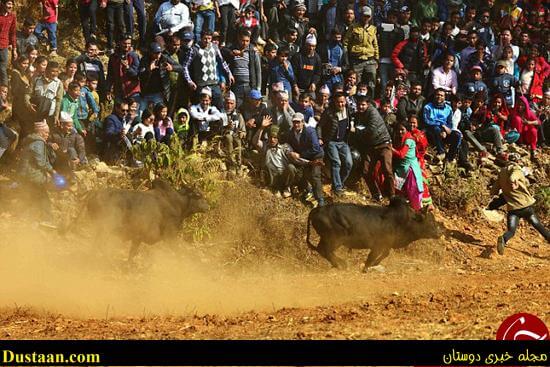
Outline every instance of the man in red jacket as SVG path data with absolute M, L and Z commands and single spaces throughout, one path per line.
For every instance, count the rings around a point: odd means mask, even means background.
M 392 55 L 392 59 L 397 75 L 401 74 L 405 76 L 409 82 L 422 82 L 423 72 L 427 57 L 427 50 L 424 44 L 420 39 L 420 31 L 418 27 L 412 27 L 410 31 L 410 38 L 399 42 L 394 49 Z
M 16 33 L 16 15 L 13 11 L 14 4 L 13 0 L 1 0 L 0 5 L 0 85 L 8 85 L 8 79 L 7 70 L 9 55 L 9 50 L 11 49 L 13 61 L 17 58 Z

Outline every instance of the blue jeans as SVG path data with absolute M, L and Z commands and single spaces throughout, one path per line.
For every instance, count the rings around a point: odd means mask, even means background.
M 125 2 L 124 5 L 124 12 L 126 28 L 126 32 L 133 37 L 134 31 L 134 23 L 133 10 L 135 9 L 137 13 L 138 29 L 140 40 L 140 46 L 144 46 L 145 42 L 146 26 L 147 22 L 145 8 L 144 4 L 144 0 L 131 0 L 129 4 Z
M 332 189 L 337 192 L 343 190 L 345 181 L 346 181 L 351 171 L 353 163 L 350 149 L 347 143 L 331 141 L 327 145 L 326 151 L 331 164 L 331 171 Z
M 153 93 L 155 94 L 142 95 L 140 100 L 139 101 L 139 115 L 141 116 L 142 112 L 149 107 L 149 104 L 153 104 L 155 106 L 159 103 L 165 103 L 164 99 L 161 93 Z
M 443 129 L 439 126 L 432 126 L 430 125 L 426 127 L 426 133 L 430 143 L 435 145 L 436 147 L 437 154 L 445 154 L 445 144 L 449 144 L 449 150 L 446 156 L 446 160 L 450 161 L 454 160 L 458 152 L 458 150 L 462 140 L 462 133 L 458 131 L 454 130 L 443 139 L 440 134 Z
M 43 31 L 46 30 L 48 35 L 47 39 L 48 39 L 52 50 L 56 50 L 57 48 L 57 34 L 56 36 L 57 28 L 57 23 L 49 23 L 39 22 L 36 26 L 34 32 L 38 39 L 46 39 L 43 34 Z
M 196 17 L 195 32 L 195 36 L 196 42 L 200 42 L 201 35 L 203 27 L 206 22 L 207 29 L 213 32 L 215 28 L 215 14 L 214 10 L 205 10 L 197 12 Z

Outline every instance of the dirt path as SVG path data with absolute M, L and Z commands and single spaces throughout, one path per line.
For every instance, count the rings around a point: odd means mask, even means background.
M 461 235 L 448 236 L 442 241 L 416 244 L 404 251 L 393 253 L 387 261 L 383 271 L 359 272 L 362 253 L 343 254 L 351 264 L 348 270 L 338 271 L 321 262 L 316 267 L 286 268 L 284 261 L 263 266 L 262 270 L 243 269 L 239 272 L 229 272 L 213 268 L 213 263 L 183 264 L 162 254 L 167 249 L 149 252 L 151 264 L 140 273 L 127 275 L 109 267 L 116 263 L 103 262 L 104 267 L 97 269 L 102 259 L 90 257 L 88 251 L 70 251 L 67 243 L 53 256 L 50 246 L 61 246 L 47 241 L 33 242 L 34 253 L 30 255 L 24 247 L 30 240 L 11 243 L 27 254 L 25 259 L 20 258 L 17 267 L 7 266 L 0 273 L 3 279 L 12 279 L 12 283 L 4 281 L 0 325 L 0 338 L 75 338 L 79 339 L 126 338 L 241 338 L 245 339 L 310 338 L 352 339 L 356 338 L 409 339 L 468 338 L 493 339 L 499 324 L 508 316 L 517 312 L 530 312 L 550 323 L 550 249 L 534 231 L 523 225 L 504 257 L 492 254 L 487 258 L 480 257 L 502 225 L 489 225 L 474 232 L 462 224 Z M 2 258 L 11 255 L 3 245 Z

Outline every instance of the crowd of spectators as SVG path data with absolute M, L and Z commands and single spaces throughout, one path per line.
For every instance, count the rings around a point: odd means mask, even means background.
M 141 165 L 131 154 L 132 146 L 152 139 L 168 145 L 177 137 L 186 149 L 196 149 L 219 140 L 230 170 L 240 171 L 245 162 L 263 172 L 264 182 L 279 197 L 298 196 L 324 206 L 323 175 L 329 175 L 333 196 L 347 195 L 346 183 L 354 169 L 359 169 L 375 201 L 398 194 L 407 197 L 415 211 L 430 205 L 428 164 L 455 164 L 471 172 L 479 159 L 491 154 L 505 163 L 507 144 L 523 144 L 535 162 L 550 125 L 550 92 L 548 88 L 550 37 L 548 2 L 536 0 L 170 0 L 145 7 L 144 0 L 78 0 L 78 8 L 84 40 L 82 55 L 70 55 L 58 46 L 58 32 L 69 34 L 78 30 L 58 29 L 60 15 L 74 13 L 59 11 L 58 0 L 41 0 L 41 17 L 17 19 L 13 0 L 0 0 L 0 110 L 0 159 L 18 158 L 20 175 L 38 192 L 57 171 L 66 174 L 87 164 L 92 156 L 111 164 Z M 99 12 L 105 12 L 105 27 L 96 22 Z

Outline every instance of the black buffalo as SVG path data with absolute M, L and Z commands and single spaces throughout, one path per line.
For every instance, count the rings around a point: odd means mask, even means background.
M 338 247 L 343 246 L 353 249 L 371 249 L 365 264 L 365 270 L 372 266 L 378 265 L 389 253 L 391 249 L 406 247 L 412 242 L 421 238 L 440 238 L 440 231 L 432 213 L 415 213 L 403 198 L 395 197 L 387 207 L 377 206 L 366 206 L 351 204 L 334 204 L 316 208 L 311 211 L 308 217 L 307 234 L 307 245 L 324 257 L 335 267 L 346 267 L 345 261 L 337 257 L 334 252 Z M 310 224 L 321 237 L 317 248 L 310 241 Z
M 97 229 L 104 233 L 115 234 L 121 239 L 132 243 L 129 255 L 129 260 L 133 259 L 142 244 L 153 244 L 162 240 L 175 237 L 182 224 L 183 220 L 193 214 L 207 211 L 210 207 L 204 197 L 191 189 L 185 188 L 177 191 L 169 184 L 162 180 L 155 180 L 152 184 L 152 189 L 145 191 L 138 191 L 123 189 L 107 188 L 93 191 L 88 194 L 78 219 L 73 221 L 72 226 L 78 223 L 82 223 L 81 218 L 86 215 L 98 225 Z

